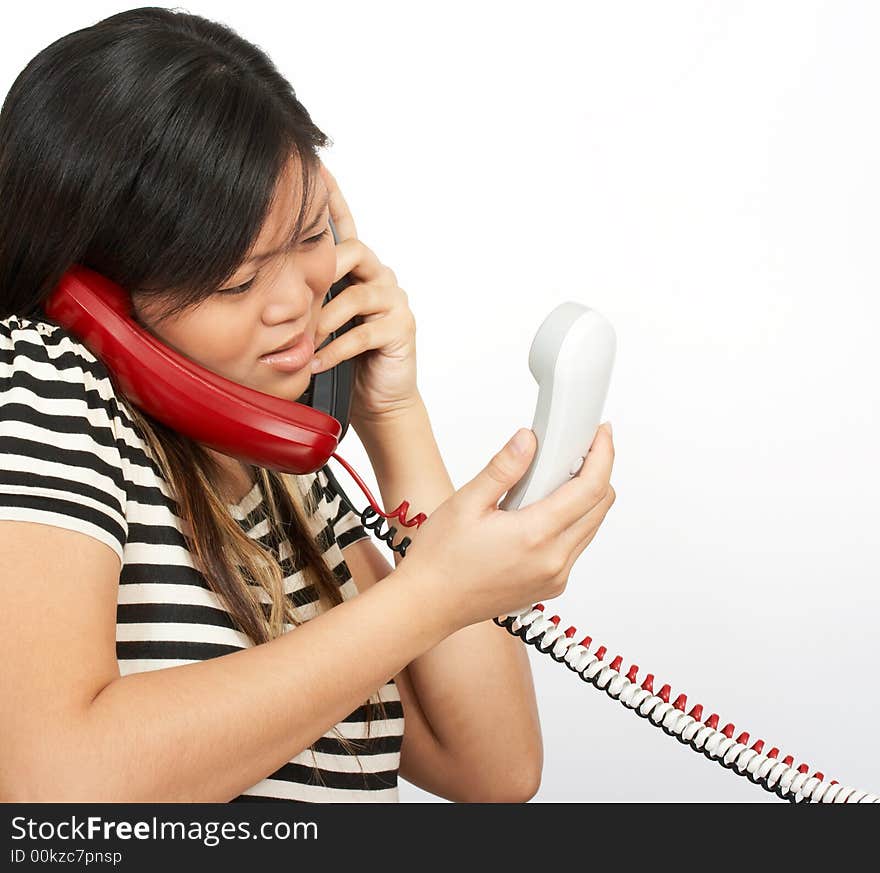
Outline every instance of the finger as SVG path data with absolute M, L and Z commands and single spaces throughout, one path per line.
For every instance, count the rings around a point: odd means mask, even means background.
M 372 348 L 381 346 L 383 343 L 376 339 L 376 333 L 373 321 L 350 329 L 323 348 L 316 352 L 316 356 L 319 360 L 319 366 L 311 372 L 318 373 L 330 369 L 344 360 L 350 359 Z
M 348 286 L 321 308 L 315 335 L 316 350 L 326 338 L 357 315 L 363 315 L 367 321 L 374 317 L 386 314 L 390 310 L 393 300 L 392 296 L 388 294 L 386 289 L 374 285 L 357 283 Z
M 357 239 L 349 239 L 337 243 L 335 250 L 337 261 L 334 282 L 349 273 L 354 277 L 365 282 L 374 281 L 383 277 L 384 266 L 372 250 L 361 241 Z
M 610 485 L 608 492 L 599 503 L 560 537 L 562 547 L 571 553 L 566 567 L 568 572 L 581 554 L 594 538 L 606 516 L 616 499 L 616 493 Z
M 319 161 L 319 171 L 327 187 L 329 194 L 329 205 L 330 215 L 336 228 L 339 241 L 358 238 L 353 216 L 333 174 L 327 169 L 323 162 Z
M 608 490 L 614 459 L 613 439 L 605 427 L 599 427 L 584 461 L 578 474 L 561 485 L 547 496 L 518 511 L 524 514 L 525 523 L 541 527 L 550 524 L 547 534 L 551 536 L 559 536 L 600 502 Z
M 613 487 L 609 485 L 605 496 L 590 510 L 581 517 L 566 531 L 559 535 L 559 540 L 565 548 L 576 550 L 580 554 L 587 546 L 601 526 L 617 497 Z

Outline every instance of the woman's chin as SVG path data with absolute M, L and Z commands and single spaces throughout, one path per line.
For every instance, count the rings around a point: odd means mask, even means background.
M 308 369 L 292 373 L 278 373 L 275 379 L 267 382 L 259 390 L 280 398 L 290 400 L 298 400 L 309 393 L 312 385 L 312 375 Z

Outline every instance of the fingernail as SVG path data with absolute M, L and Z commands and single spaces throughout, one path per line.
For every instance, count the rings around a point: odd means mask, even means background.
M 612 425 L 610 420 L 605 422 L 605 424 L 610 435 L 614 436 L 613 435 Z
M 311 362 L 310 368 L 312 372 L 316 372 L 321 366 L 321 362 L 318 357 L 314 357 Z
M 514 451 L 521 455 L 526 454 L 529 446 L 529 433 L 528 429 L 520 428 L 511 440 L 511 444 Z

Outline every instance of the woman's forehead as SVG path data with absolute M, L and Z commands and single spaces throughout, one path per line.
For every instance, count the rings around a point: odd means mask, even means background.
M 291 159 L 287 164 L 279 180 L 270 212 L 253 248 L 253 252 L 262 252 L 280 247 L 291 237 L 296 219 L 303 203 L 303 189 L 299 159 Z M 320 210 L 327 197 L 327 186 L 317 169 L 310 169 L 308 182 L 309 192 L 309 202 L 305 211 L 306 222 Z

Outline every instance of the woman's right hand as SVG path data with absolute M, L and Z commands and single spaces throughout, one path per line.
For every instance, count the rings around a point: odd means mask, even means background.
M 491 459 L 487 467 L 439 506 L 420 526 L 399 566 L 428 586 L 429 602 L 445 610 L 456 629 L 498 616 L 516 613 L 536 602 L 560 595 L 565 589 L 571 567 L 595 535 L 617 495 L 609 482 L 615 454 L 610 427 L 604 424 L 598 428 L 590 450 L 578 474 L 544 498 L 518 510 L 504 511 L 496 506 L 505 493 L 515 486 L 529 467 L 538 443 L 531 429 L 521 429 L 527 440 L 525 454 L 518 454 L 511 441 Z

